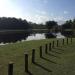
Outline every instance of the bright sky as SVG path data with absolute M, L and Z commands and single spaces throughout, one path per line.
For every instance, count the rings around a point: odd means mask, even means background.
M 73 19 L 75 16 L 75 0 L 0 0 L 0 17 L 13 17 L 25 19 L 28 21 L 31 21 L 37 23 L 43 23 L 48 20 L 54 20 L 60 22 L 60 23 L 64 21 L 69 19 Z

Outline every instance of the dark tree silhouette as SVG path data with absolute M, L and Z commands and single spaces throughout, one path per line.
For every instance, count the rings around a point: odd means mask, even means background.
M 32 29 L 46 29 L 46 26 L 43 24 L 38 24 L 30 22 L 29 23 Z
M 46 27 L 49 29 L 51 29 L 57 26 L 57 22 L 53 21 L 47 21 L 46 23 Z
M 0 30 L 9 30 L 9 29 L 11 30 L 14 29 L 12 30 L 17 29 L 22 29 L 20 30 L 25 29 L 29 29 L 30 27 L 29 23 L 25 20 L 15 18 L 7 17 L 9 18 L 5 17 L 1 17 L 0 20 Z
M 65 22 L 62 26 L 62 34 L 63 34 L 68 37 L 72 37 L 74 34 L 74 25 L 72 20 L 69 20 Z
M 73 22 L 71 21 L 73 20 L 68 20 L 70 21 L 65 21 L 67 22 L 62 25 L 63 30 L 66 29 L 72 29 Z

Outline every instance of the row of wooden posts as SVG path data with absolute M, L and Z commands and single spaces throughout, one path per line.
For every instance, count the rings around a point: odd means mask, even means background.
M 48 47 L 50 52 L 53 47 L 54 49 L 55 41 L 51 42 L 53 43 L 49 43 L 49 48 L 47 43 L 45 46 L 45 52 L 47 55 L 48 51 Z M 10 62 L 8 65 L 8 75 L 13 75 L 13 64 L 15 63 Z M 28 54 L 24 54 L 25 56 L 25 72 L 29 72 L 28 65 Z M 35 63 L 35 49 L 33 49 L 32 52 L 32 63 Z M 40 57 L 42 57 L 42 46 L 40 46 Z M 67 46 L 69 43 L 69 39 L 67 37 L 66 42 Z M 62 45 L 66 44 L 65 43 L 65 39 L 62 39 Z M 57 40 L 57 47 L 59 47 L 59 40 Z M 70 38 L 71 41 L 70 41 L 72 45 L 72 38 Z

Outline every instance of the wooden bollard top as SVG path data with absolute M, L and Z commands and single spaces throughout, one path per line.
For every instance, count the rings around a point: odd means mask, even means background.
M 10 60 L 9 65 L 13 64 L 15 63 L 11 61 Z

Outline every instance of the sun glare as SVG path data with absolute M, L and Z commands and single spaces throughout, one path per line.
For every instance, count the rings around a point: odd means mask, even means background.
M 0 0 L 0 17 L 18 17 L 16 18 L 20 17 L 20 12 L 16 7 L 14 4 L 14 2 L 13 4 L 11 0 Z

